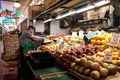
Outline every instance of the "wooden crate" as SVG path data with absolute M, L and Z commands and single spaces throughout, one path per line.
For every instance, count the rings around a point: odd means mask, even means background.
M 18 80 L 18 68 L 16 67 L 12 68 L 3 68 L 3 80 Z
M 2 61 L 4 69 L 5 68 L 9 68 L 14 67 L 18 67 L 18 60 L 14 61 L 10 61 L 8 62 Z
M 19 56 L 19 53 L 6 53 L 2 54 L 2 59 L 7 62 L 8 61 L 18 60 Z

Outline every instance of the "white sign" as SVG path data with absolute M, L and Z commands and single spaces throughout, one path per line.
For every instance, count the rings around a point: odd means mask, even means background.
M 110 44 L 111 46 L 118 47 L 120 39 L 120 34 L 113 33 L 112 36 L 111 41 L 110 39 Z
M 83 31 L 79 31 L 79 35 L 83 40 L 84 36 L 84 32 Z
M 89 31 L 87 35 L 85 36 L 89 39 L 93 38 L 96 34 L 95 32 Z
M 104 61 L 109 62 L 111 62 L 112 58 L 112 53 L 105 53 L 104 57 Z
M 73 36 L 77 36 L 77 32 L 72 32 L 72 36 L 75 37 Z

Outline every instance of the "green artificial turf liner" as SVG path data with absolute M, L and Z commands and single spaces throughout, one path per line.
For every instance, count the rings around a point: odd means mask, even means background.
M 61 75 L 63 76 L 59 76 L 48 78 L 43 79 L 45 80 L 78 80 L 80 79 L 76 79 L 76 78 L 69 75 Z
M 52 67 L 40 69 L 35 70 L 37 77 L 40 77 L 40 75 L 53 73 L 58 72 L 62 72 L 62 71 L 59 67 L 55 66 L 53 67 Z

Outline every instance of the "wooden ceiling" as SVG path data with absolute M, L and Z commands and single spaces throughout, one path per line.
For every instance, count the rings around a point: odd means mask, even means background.
M 54 14 L 54 13 L 57 13 L 65 9 L 64 8 L 71 8 L 71 6 L 72 6 L 78 3 L 79 3 L 84 0 L 73 0 L 62 6 L 62 7 L 56 9 L 51 11 L 51 12 L 49 12 L 49 14 Z M 64 7 L 64 8 L 63 7 Z

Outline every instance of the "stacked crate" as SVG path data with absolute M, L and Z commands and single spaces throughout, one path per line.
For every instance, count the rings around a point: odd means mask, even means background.
M 4 53 L 2 57 L 3 59 L 3 63 L 2 61 L 3 65 L 3 80 L 18 80 L 18 64 L 19 50 L 19 41 L 18 34 L 7 34 L 3 36 L 4 49 Z
M 18 34 L 7 34 L 3 36 L 4 47 L 4 51 L 5 53 L 3 55 L 4 60 L 7 61 L 14 60 L 18 58 L 19 52 L 19 41 Z
M 3 60 L 3 80 L 18 80 L 18 59 L 17 61 L 13 61 L 5 62 Z

